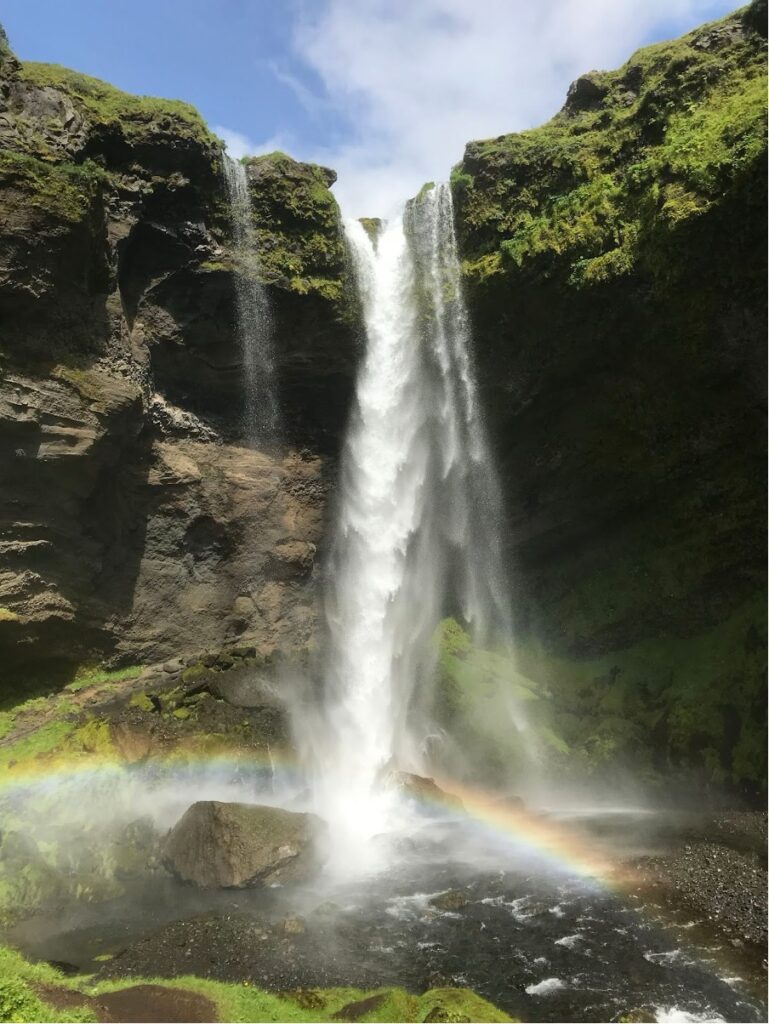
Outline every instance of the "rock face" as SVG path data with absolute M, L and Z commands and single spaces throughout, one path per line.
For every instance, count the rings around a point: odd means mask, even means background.
M 243 887 L 297 880 L 308 876 L 316 865 L 313 842 L 322 822 L 313 815 L 295 813 L 272 807 L 210 801 L 202 801 L 192 805 L 169 833 L 164 843 L 163 854 L 167 866 L 181 878 L 202 888 Z
M 542 128 L 469 145 L 452 179 L 481 379 L 506 494 L 511 574 L 514 578 L 522 670 L 561 696 L 559 732 L 601 774 L 616 760 L 644 758 L 644 771 L 683 769 L 709 781 L 751 788 L 762 785 L 766 659 L 764 594 L 764 407 L 766 275 L 766 85 L 765 6 L 757 4 L 675 41 L 640 50 L 617 72 L 591 73 L 574 83 L 562 112 Z
M 282 452 L 261 453 L 242 446 L 242 358 L 237 344 L 229 214 L 223 182 L 221 147 L 193 109 L 181 103 L 128 96 L 106 84 L 56 66 L 20 63 L 4 45 L 0 57 L 0 317 L 3 323 L 0 390 L 0 649 L 11 680 L 51 671 L 50 662 L 155 662 L 192 645 L 195 651 L 244 638 L 264 650 L 304 650 L 314 633 L 315 554 L 320 543 L 326 494 L 352 389 L 357 343 L 351 320 L 336 202 L 329 191 L 334 173 L 275 154 L 254 160 L 247 167 L 274 324 L 278 385 L 289 434 Z
M 441 789 L 432 778 L 425 777 L 412 773 L 401 771 L 392 771 L 387 777 L 386 781 L 405 796 L 421 804 L 437 808 L 444 808 L 450 811 L 460 811 L 463 806 L 459 798 Z
M 680 775 L 753 794 L 765 781 L 764 454 L 766 247 L 766 5 L 760 1 L 680 40 L 640 50 L 617 72 L 588 72 L 572 85 L 561 113 L 539 129 L 469 144 L 452 180 L 482 396 L 506 498 L 510 571 L 514 581 L 519 690 L 532 688 L 558 704 L 554 747 L 601 776 L 628 766 L 645 777 Z M 281 451 L 258 452 L 243 445 L 243 367 L 235 329 L 234 260 L 219 143 L 187 104 L 131 96 L 62 67 L 18 62 L 0 38 L 0 653 L 7 688 L 78 664 L 152 662 L 242 643 L 268 655 L 304 656 L 316 638 L 318 565 L 327 506 L 360 347 L 330 171 L 275 153 L 246 161 L 260 264 L 273 319 L 279 399 L 289 434 Z M 462 707 L 472 698 L 465 659 L 488 677 L 488 652 L 453 652 Z M 233 709 L 256 697 L 228 682 Z

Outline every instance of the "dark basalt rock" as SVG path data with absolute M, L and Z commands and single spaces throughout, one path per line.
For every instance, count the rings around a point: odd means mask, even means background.
M 609 90 L 607 85 L 602 81 L 599 72 L 592 72 L 580 77 L 571 84 L 568 90 L 566 101 L 563 108 L 564 112 L 572 114 L 577 112 L 597 109 L 607 95 Z
M 514 582 L 517 642 L 522 670 L 553 696 L 555 725 L 576 764 L 599 778 L 620 765 L 663 778 L 675 773 L 697 788 L 730 786 L 754 797 L 764 785 L 766 633 L 765 618 L 765 395 L 756 382 L 765 380 L 766 238 L 766 46 L 760 32 L 765 4 L 757 4 L 678 39 L 638 51 L 619 70 L 587 74 L 574 83 L 563 111 L 541 128 L 470 144 L 453 176 L 456 217 L 481 388 L 504 491 L 510 576 Z
M 0 556 L 0 647 L 11 681 L 69 662 L 156 662 L 184 649 L 217 648 L 240 639 L 266 647 L 305 647 L 315 628 L 313 557 L 321 538 L 325 496 L 352 390 L 358 348 L 345 289 L 345 264 L 331 171 L 275 154 L 255 160 L 248 172 L 263 245 L 274 326 L 279 390 L 290 428 L 286 453 L 264 454 L 242 447 L 242 355 L 237 342 L 229 216 L 221 168 L 221 147 L 194 110 L 184 104 L 129 96 L 102 82 L 54 66 L 20 63 L 3 41 L 0 51 L 0 317 L 3 321 L 3 378 L 0 384 L 0 522 L 6 543 Z

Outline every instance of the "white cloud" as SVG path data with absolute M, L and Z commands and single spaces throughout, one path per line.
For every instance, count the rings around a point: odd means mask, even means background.
M 226 150 L 230 157 L 237 160 L 244 156 L 253 156 L 273 152 L 277 150 L 290 151 L 293 143 L 290 136 L 280 133 L 260 143 L 256 143 L 244 134 L 221 125 L 214 125 L 212 131 L 224 141 Z
M 711 0 L 464 0 L 304 0 L 295 30 L 296 55 L 319 76 L 325 91 L 324 102 L 351 126 L 351 137 L 344 145 L 293 154 L 328 164 L 340 173 L 335 190 L 346 213 L 357 216 L 386 213 L 395 202 L 414 194 L 425 180 L 445 180 L 468 140 L 493 136 L 542 123 L 562 105 L 569 82 L 591 68 L 612 68 L 623 62 L 656 26 L 677 23 L 686 28 L 706 19 L 713 12 Z

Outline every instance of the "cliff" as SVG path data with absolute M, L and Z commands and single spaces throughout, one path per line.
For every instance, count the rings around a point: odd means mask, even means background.
M 676 775 L 753 794 L 764 784 L 765 692 L 763 379 L 766 296 L 766 7 L 758 3 L 678 40 L 641 49 L 617 72 L 590 72 L 573 83 L 562 111 L 541 128 L 470 144 L 451 179 L 482 394 L 504 487 L 509 563 L 516 607 L 517 685 L 538 699 L 552 766 L 602 775 L 628 766 L 648 780 Z M 330 171 L 275 153 L 246 161 L 261 276 L 270 297 L 285 448 L 256 452 L 242 440 L 243 366 L 236 338 L 232 238 L 219 144 L 193 109 L 183 103 L 136 97 L 61 67 L 20 63 L 0 39 L 0 647 L 9 687 L 69 679 L 77 666 L 130 666 L 239 643 L 298 656 L 316 641 L 318 577 L 326 514 L 360 346 Z M 494 659 L 468 652 L 466 638 L 452 626 L 441 665 L 454 673 L 467 721 L 474 664 L 482 676 Z
M 748 791 L 763 784 L 765 682 L 764 409 L 766 286 L 766 8 L 755 5 L 677 40 L 640 49 L 618 71 L 586 73 L 571 86 L 563 109 L 543 127 L 469 145 L 452 179 L 479 366 L 505 487 L 522 671 L 554 693 L 556 725 L 571 756 L 600 775 L 625 763 L 651 774 L 672 769 L 708 782 L 735 784 Z
M 57 66 L 20 63 L 4 43 L 0 52 L 0 315 L 3 325 L 0 359 L 0 647 L 10 682 L 69 675 L 77 664 L 144 662 L 247 637 L 264 649 L 301 649 L 311 640 L 314 617 L 314 559 L 321 539 L 325 497 L 352 386 L 357 343 L 345 313 L 344 260 L 331 172 L 275 154 L 251 161 L 247 170 L 264 258 L 261 268 L 273 311 L 278 382 L 289 437 L 282 452 L 256 452 L 241 443 L 242 365 L 236 338 L 230 216 L 223 184 L 221 146 L 192 108 L 183 103 L 129 96 L 102 82 Z

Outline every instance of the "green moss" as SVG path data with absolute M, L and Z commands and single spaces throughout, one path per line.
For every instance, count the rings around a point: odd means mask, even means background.
M 97 757 L 110 757 L 116 752 L 112 741 L 110 727 L 107 721 L 97 718 L 93 718 L 76 727 L 67 739 L 67 747 L 74 751 L 81 751 Z
M 246 267 L 244 272 L 256 274 L 262 281 L 279 286 L 299 295 L 314 295 L 333 305 L 341 305 L 344 291 L 345 257 L 339 224 L 339 209 L 329 187 L 334 175 L 322 167 L 297 162 L 281 152 L 246 159 L 249 172 L 255 238 L 258 257 L 253 267 Z
M 479 650 L 454 620 L 445 620 L 435 637 L 438 645 L 438 717 L 466 753 L 478 752 L 492 776 L 508 777 L 521 768 L 521 739 L 510 724 L 510 698 L 523 710 L 529 728 L 528 749 L 539 746 L 544 769 L 555 777 L 604 775 L 614 769 L 631 769 L 640 780 L 653 785 L 672 778 L 760 791 L 765 785 L 765 724 L 761 709 L 767 651 L 763 628 L 766 615 L 765 598 L 758 597 L 741 605 L 719 625 L 688 636 L 656 636 L 597 657 L 558 656 L 540 644 L 519 642 L 514 653 Z
M 521 671 L 512 652 L 508 650 L 486 650 L 475 647 L 466 631 L 453 619 L 446 619 L 440 625 L 434 637 L 438 655 L 436 716 L 468 757 L 468 764 L 475 764 L 479 777 L 489 782 L 502 781 L 524 767 L 527 741 L 514 725 L 511 708 L 524 708 L 531 725 L 537 725 L 537 737 L 547 749 L 565 750 L 565 744 L 548 725 L 544 714 L 532 715 L 531 708 L 541 702 L 548 703 L 550 691 Z
M 363 217 L 359 218 L 359 222 L 362 226 L 371 240 L 375 242 L 382 227 L 382 220 L 378 218 Z
M 76 691 L 86 687 L 117 683 L 135 678 L 143 672 L 143 666 L 128 666 L 113 670 L 96 667 L 82 667 L 78 669 L 74 681 L 66 687 L 70 690 Z
M 13 950 L 0 946 L 0 975 L 6 986 L 0 992 L 0 1019 L 24 1021 L 84 1021 L 93 1019 L 86 1010 L 68 1011 L 70 1015 L 50 1009 L 35 993 L 35 988 L 50 987 L 78 992 L 87 997 L 118 991 L 139 984 L 149 984 L 195 992 L 207 998 L 216 1006 L 218 1017 L 221 1021 L 242 1022 L 278 1021 L 293 1022 L 331 1021 L 345 1008 L 349 1008 L 343 1019 L 377 1022 L 400 1021 L 451 1021 L 506 1022 L 512 1019 L 469 990 L 449 988 L 431 990 L 418 997 L 397 988 L 363 991 L 351 988 L 317 989 L 275 994 L 248 985 L 213 981 L 190 976 L 168 979 L 133 978 L 92 984 L 89 979 L 66 977 L 47 964 L 31 964 Z M 364 1004 L 356 1014 L 351 1008 L 356 1004 Z
M 518 660 L 522 670 L 553 695 L 546 714 L 568 743 L 578 765 L 590 772 L 605 772 L 611 764 L 636 767 L 650 782 L 658 777 L 701 778 L 704 782 L 761 790 L 765 785 L 765 723 L 756 702 L 761 700 L 766 661 L 766 644 L 762 639 L 766 605 L 762 597 L 744 603 L 718 625 L 689 636 L 656 636 L 599 657 L 558 657 L 539 646 L 519 645 Z
M 39 87 L 51 87 L 65 92 L 85 116 L 94 123 L 118 128 L 128 140 L 137 140 L 149 136 L 160 127 L 169 130 L 178 138 L 194 140 L 202 144 L 220 146 L 219 141 L 209 130 L 195 108 L 185 102 L 128 94 L 103 81 L 55 64 L 23 62 L 20 73 L 21 79 Z
M 13 763 L 20 766 L 59 749 L 72 734 L 75 728 L 74 722 L 55 720 L 34 729 L 28 734 L 24 735 L 10 743 L 0 747 L 0 767 L 7 768 Z
M 142 711 L 150 713 L 154 712 L 155 708 L 153 703 L 149 696 L 145 693 L 139 693 L 132 696 L 129 702 L 129 706 L 136 708 Z
M 741 31 L 741 12 L 681 38 L 642 49 L 617 71 L 591 75 L 603 97 L 582 107 L 576 99 L 543 127 L 468 146 L 464 160 L 451 175 L 463 229 L 466 272 L 479 281 L 518 268 L 530 278 L 558 277 L 574 288 L 588 287 L 625 274 L 641 263 L 650 275 L 665 274 L 664 237 L 682 224 L 702 215 L 763 162 L 766 145 L 766 57 L 763 41 L 757 34 Z
M 106 181 L 105 173 L 94 164 L 88 161 L 81 165 L 62 163 L 52 164 L 38 158 L 6 150 L 0 153 L 0 183 L 4 192 L 14 204 L 18 204 L 18 195 L 22 194 L 25 207 L 48 217 L 52 217 L 66 223 L 75 223 L 83 220 L 90 212 Z
M 429 181 L 424 183 L 419 190 L 415 198 L 415 202 L 420 202 L 425 196 L 435 188 L 435 182 Z

